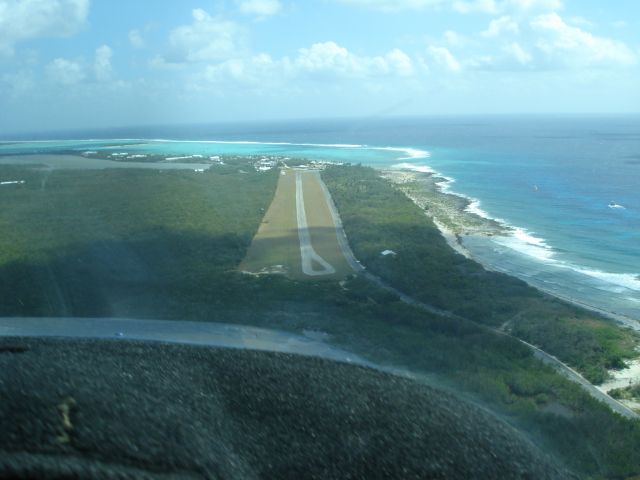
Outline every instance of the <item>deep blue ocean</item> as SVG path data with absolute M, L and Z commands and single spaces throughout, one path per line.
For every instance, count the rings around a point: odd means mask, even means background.
M 516 275 L 539 287 L 640 321 L 640 116 L 559 116 L 493 117 L 455 117 L 309 121 L 133 128 L 36 134 L 4 140 L 40 140 L 0 145 L 0 154 L 49 151 L 72 149 L 88 150 L 104 148 L 135 154 L 163 152 L 179 156 L 195 154 L 209 155 L 236 154 L 278 155 L 388 167 L 401 164 L 424 170 L 431 169 L 450 179 L 445 189 L 468 197 L 472 202 L 469 210 L 501 221 L 515 228 L 514 235 L 507 237 L 469 237 L 463 242 L 476 258 L 489 267 Z M 123 139 L 145 139 L 137 145 L 122 147 Z

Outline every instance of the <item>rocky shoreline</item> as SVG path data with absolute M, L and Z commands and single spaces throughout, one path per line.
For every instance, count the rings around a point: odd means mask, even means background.
M 451 248 L 467 258 L 478 261 L 463 244 L 464 236 L 487 236 L 510 235 L 511 228 L 494 220 L 485 218 L 466 210 L 472 202 L 463 196 L 447 192 L 442 187 L 451 181 L 432 172 L 421 172 L 406 170 L 389 169 L 381 171 L 381 176 L 393 184 L 419 207 L 431 218 Z M 592 311 L 616 321 L 623 327 L 637 329 L 636 322 L 624 316 L 598 308 L 575 299 L 560 295 L 558 293 L 535 286 L 541 291 L 567 302 Z M 621 387 L 619 379 L 623 378 L 628 385 L 636 385 L 638 381 L 638 360 L 633 360 L 626 369 L 609 371 L 613 379 L 599 387 L 601 391 L 606 392 Z M 640 411 L 640 399 L 620 397 L 619 401 L 636 411 Z M 483 264 L 484 268 L 491 269 L 488 265 Z
M 393 184 L 426 213 L 434 222 L 451 247 L 465 257 L 471 258 L 471 253 L 462 245 L 462 236 L 479 235 L 492 236 L 509 234 L 510 229 L 494 220 L 485 218 L 467 210 L 471 204 L 470 200 L 462 196 L 444 191 L 443 187 L 449 180 L 434 173 L 387 169 L 381 171 L 381 176 Z

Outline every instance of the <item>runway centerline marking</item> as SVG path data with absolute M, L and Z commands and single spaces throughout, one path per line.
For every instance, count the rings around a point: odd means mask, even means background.
M 314 276 L 329 275 L 333 274 L 337 271 L 314 250 L 311 241 L 310 232 L 309 232 L 304 202 L 301 173 L 296 171 L 296 208 L 299 242 L 300 246 L 302 270 L 305 275 Z M 323 268 L 319 270 L 314 269 L 314 262 L 320 265 Z

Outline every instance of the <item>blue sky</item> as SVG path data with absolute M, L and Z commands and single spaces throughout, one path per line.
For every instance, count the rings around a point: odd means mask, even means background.
M 255 120 L 357 116 L 522 113 L 611 113 L 640 111 L 640 2 L 633 0 L 600 1 L 592 0 L 187 0 L 0 0 L 0 128 L 4 133 L 71 128 Z

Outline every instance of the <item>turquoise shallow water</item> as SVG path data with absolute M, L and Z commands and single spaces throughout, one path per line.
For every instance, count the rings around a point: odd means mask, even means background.
M 535 285 L 584 302 L 640 320 L 640 116 L 614 117 L 484 117 L 305 122 L 229 125 L 206 125 L 125 129 L 97 132 L 69 132 L 54 136 L 61 141 L 0 144 L 0 154 L 106 149 L 133 154 L 164 153 L 175 156 L 200 155 L 273 155 L 365 164 L 380 167 L 404 164 L 413 168 L 436 170 L 451 180 L 445 188 L 471 198 L 470 211 L 500 220 L 516 228 L 513 236 L 500 238 L 467 238 L 466 245 L 478 259 L 489 266 L 517 275 Z M 64 138 L 94 138 L 81 141 Z
M 229 141 L 212 141 L 164 140 L 118 139 L 109 141 L 91 140 L 86 141 L 72 140 L 21 142 L 0 144 L 0 155 L 47 153 L 72 150 L 79 151 L 106 150 L 118 153 L 141 154 L 165 154 L 175 156 L 186 156 L 196 154 L 208 156 L 221 155 L 244 155 L 277 156 L 295 158 L 305 158 L 337 162 L 349 162 L 373 165 L 389 165 L 395 163 L 397 159 L 409 159 L 424 158 L 428 153 L 416 149 L 400 147 L 380 147 L 355 144 L 296 144 L 280 142 Z

